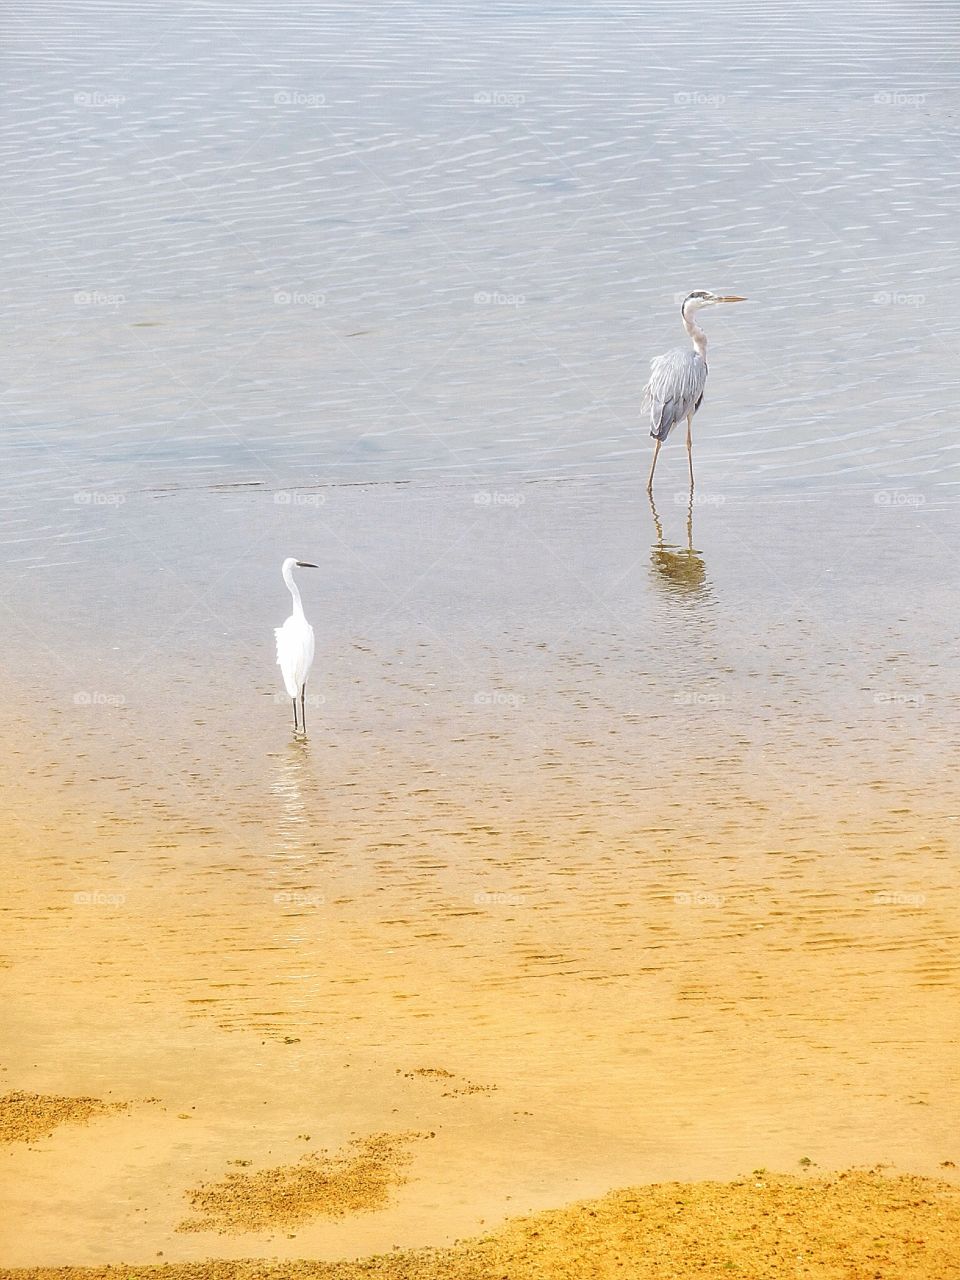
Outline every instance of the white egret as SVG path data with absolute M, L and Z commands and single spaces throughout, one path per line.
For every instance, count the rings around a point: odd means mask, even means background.
M 692 458 L 692 419 L 703 399 L 708 369 L 706 357 L 707 336 L 693 318 L 695 311 L 714 304 L 739 302 L 747 299 L 733 295 L 722 296 L 700 289 L 687 295 L 680 308 L 684 327 L 693 344 L 693 350 L 677 348 L 651 360 L 651 376 L 643 391 L 642 413 L 649 410 L 651 428 L 650 433 L 656 442 L 647 485 L 648 492 L 652 493 L 654 473 L 660 448 L 676 424 L 686 417 L 688 464 L 691 490 L 694 485 Z
M 277 660 L 287 692 L 293 701 L 294 723 L 295 733 L 299 729 L 305 733 L 305 687 L 314 659 L 315 641 L 313 628 L 305 618 L 299 591 L 293 577 L 293 568 L 317 568 L 317 565 L 287 557 L 282 564 L 282 577 L 291 594 L 293 602 L 293 611 L 281 627 L 275 629 Z M 300 725 L 297 720 L 297 701 L 298 695 L 300 700 Z

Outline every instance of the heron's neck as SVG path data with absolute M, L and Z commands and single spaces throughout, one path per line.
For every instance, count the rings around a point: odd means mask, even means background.
M 284 575 L 286 584 L 291 594 L 293 603 L 293 615 L 299 617 L 304 617 L 301 598 L 298 588 L 294 580 L 291 572 Z
M 682 316 L 684 327 L 696 351 L 706 360 L 707 335 L 697 323 L 692 314 L 688 315 L 685 309 L 682 309 Z

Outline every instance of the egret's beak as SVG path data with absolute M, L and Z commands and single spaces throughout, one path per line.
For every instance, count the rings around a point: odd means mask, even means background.
M 743 297 L 735 295 L 721 296 L 718 301 L 729 303 L 734 303 L 749 300 Z
M 310 562 L 296 561 L 297 567 L 301 567 L 318 568 L 319 566 Z

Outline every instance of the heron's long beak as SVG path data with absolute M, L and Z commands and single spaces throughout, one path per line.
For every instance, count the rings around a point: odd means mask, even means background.
M 319 566 L 310 562 L 296 561 L 297 567 L 301 567 L 318 568 Z
M 743 297 L 734 295 L 733 295 L 719 297 L 721 302 L 734 303 L 749 300 Z

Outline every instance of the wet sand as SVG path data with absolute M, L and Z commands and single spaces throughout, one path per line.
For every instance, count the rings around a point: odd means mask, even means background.
M 58 573 L 34 637 L 63 659 L 38 718 L 27 673 L 2 678 L 1 768 L 10 800 L 1 832 L 5 951 L 0 977 L 8 1028 L 0 1091 L 131 1104 L 2 1148 L 0 1258 L 7 1267 L 163 1260 L 183 1265 L 257 1257 L 328 1262 L 471 1239 L 519 1214 L 540 1213 L 628 1186 L 730 1181 L 746 1170 L 876 1166 L 938 1178 L 960 1125 L 955 1088 L 960 908 L 955 888 L 956 808 L 947 762 L 956 756 L 956 669 L 942 656 L 941 618 L 957 595 L 943 568 L 954 531 L 946 510 L 881 508 L 866 493 L 848 504 L 725 505 L 689 511 L 661 503 L 659 531 L 645 497 L 627 486 L 530 485 L 515 508 L 478 511 L 468 490 L 331 489 L 322 508 L 273 504 L 272 494 L 142 496 L 99 518 L 112 575 Z M 331 1170 L 304 1155 L 347 1161 L 373 1134 L 434 1133 L 406 1147 L 409 1160 L 371 1211 L 307 1216 L 237 1232 L 190 1201 L 201 1188 L 317 1194 Z M 310 549 L 324 567 L 306 604 L 323 633 L 309 740 L 293 741 L 274 677 L 270 628 L 286 604 L 269 568 L 281 543 Z M 161 546 L 174 569 L 136 591 L 144 545 Z M 214 623 L 195 598 L 211 557 L 218 566 Z M 118 580 L 131 588 L 111 644 L 103 636 Z M 805 552 L 825 525 L 835 532 L 829 553 L 812 566 Z M 912 609 L 901 617 L 888 602 L 909 573 Z M 757 526 L 776 518 L 777 539 L 758 543 Z M 369 542 L 343 552 L 360 528 Z
M 662 1280 L 663 1276 L 784 1280 L 785 1275 L 826 1280 L 943 1280 L 960 1272 L 960 1187 L 945 1181 L 859 1170 L 828 1176 L 783 1176 L 760 1170 L 730 1183 L 671 1183 L 618 1190 L 602 1198 L 510 1222 L 494 1233 L 444 1249 L 400 1252 L 336 1264 L 261 1259 L 165 1265 L 135 1265 L 136 1276 L 165 1280 L 274 1280 L 315 1277 L 319 1280 L 354 1280 L 375 1275 L 387 1280 L 542 1280 L 548 1275 L 561 1280 L 628 1275 L 639 1280 Z M 30 1268 L 2 1272 L 11 1280 L 112 1280 L 130 1267 Z

